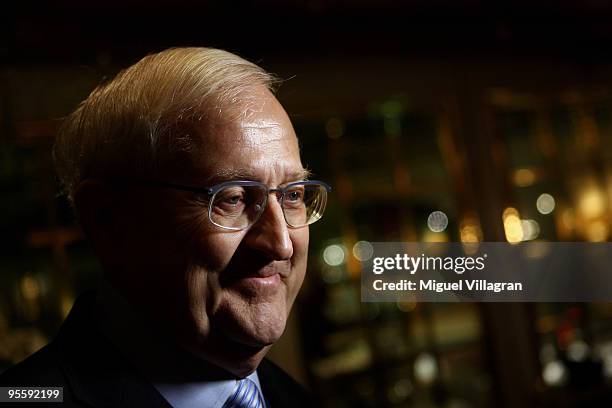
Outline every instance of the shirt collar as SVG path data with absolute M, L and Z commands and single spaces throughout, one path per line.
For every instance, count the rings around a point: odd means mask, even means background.
M 155 383 L 154 385 L 158 390 L 174 408 L 209 407 L 221 407 L 233 394 L 238 384 L 238 380 L 226 380 L 222 381 L 195 382 L 182 384 Z M 261 388 L 256 371 L 251 374 L 247 377 L 255 383 L 261 394 Z

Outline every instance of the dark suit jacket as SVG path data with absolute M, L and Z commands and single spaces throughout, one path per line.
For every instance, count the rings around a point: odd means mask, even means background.
M 79 297 L 55 338 L 47 345 L 20 363 L 0 375 L 0 386 L 61 386 L 64 391 L 64 404 L 50 404 L 50 406 L 89 407 L 157 407 L 172 408 L 155 388 L 99 330 L 95 323 L 94 311 L 95 293 L 88 293 Z M 312 406 L 311 396 L 281 369 L 265 358 L 257 369 L 263 393 L 270 407 L 303 407 Z M 25 403 L 19 403 L 14 406 L 25 407 Z M 35 403 L 34 406 L 41 407 L 43 403 Z

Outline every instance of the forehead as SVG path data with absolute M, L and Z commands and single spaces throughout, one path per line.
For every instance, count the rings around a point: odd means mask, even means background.
M 252 179 L 268 182 L 280 182 L 300 179 L 303 169 L 300 158 L 297 138 L 288 116 L 278 101 L 266 88 L 247 91 L 236 103 L 221 107 L 211 119 L 203 132 L 196 149 L 192 153 L 194 177 L 221 180 L 243 178 Z

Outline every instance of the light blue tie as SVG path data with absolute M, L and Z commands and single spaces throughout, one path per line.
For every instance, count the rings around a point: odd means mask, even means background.
M 257 386 L 251 379 L 245 378 L 240 380 L 235 391 L 225 403 L 222 408 L 265 408 L 265 403 Z

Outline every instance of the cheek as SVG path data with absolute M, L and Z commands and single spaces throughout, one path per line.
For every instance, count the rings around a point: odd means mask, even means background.
M 199 236 L 195 237 L 195 245 L 193 252 L 197 263 L 203 265 L 210 271 L 219 271 L 225 268 L 234 255 L 240 244 L 244 235 L 242 232 L 236 233 L 232 233 L 203 231 Z
M 307 263 L 309 239 L 309 231 L 307 227 L 302 229 L 293 231 L 291 237 L 294 251 L 292 261 L 292 270 L 295 278 L 288 294 L 289 298 L 293 298 L 297 295 L 304 279 L 307 267 Z
M 294 262 L 302 261 L 305 262 L 307 257 L 309 242 L 309 228 L 305 227 L 300 229 L 290 230 L 290 236 L 293 246 L 294 255 L 293 253 Z
M 209 328 L 209 321 L 222 301 L 224 292 L 220 280 L 220 272 L 224 270 L 238 247 L 240 240 L 239 234 L 230 234 L 213 232 L 203 229 L 198 235 L 189 237 L 193 245 L 188 252 L 190 263 L 186 276 L 187 292 L 185 300 L 189 305 L 189 315 L 192 320 L 190 324 L 194 326 L 200 334 L 205 334 Z
M 219 229 L 210 223 L 206 209 L 196 205 L 190 205 L 188 204 L 180 208 L 175 207 L 175 216 L 174 220 L 177 234 L 180 238 L 181 246 L 185 251 L 187 256 L 191 258 L 191 262 L 196 265 L 201 265 L 212 271 L 222 269 L 233 255 L 244 235 L 244 232 L 233 232 L 229 233 Z

